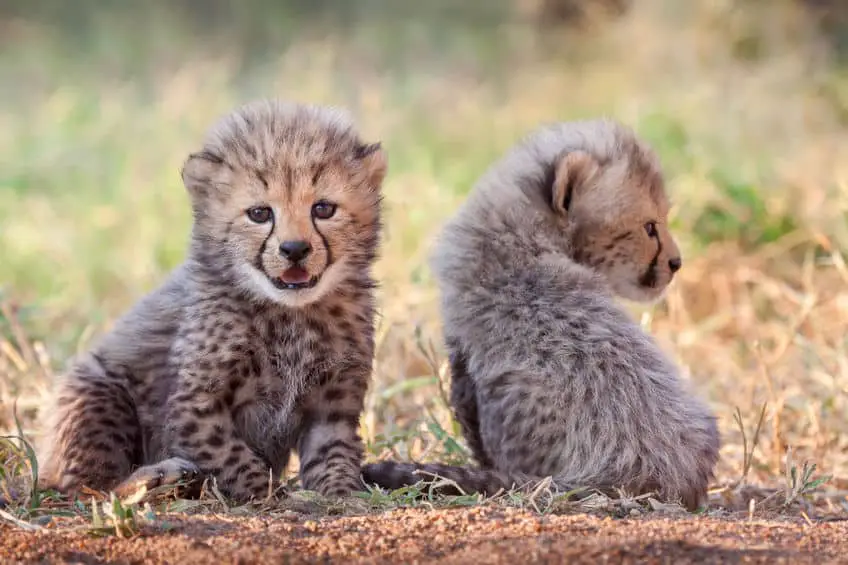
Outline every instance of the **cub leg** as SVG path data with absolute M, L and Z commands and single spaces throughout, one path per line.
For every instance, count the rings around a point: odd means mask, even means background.
M 142 433 L 134 402 L 126 387 L 126 379 L 105 368 L 101 359 L 93 354 L 79 361 L 58 387 L 55 405 L 41 464 L 42 468 L 40 475 L 48 486 L 69 494 L 74 493 L 84 486 L 98 490 L 108 491 L 131 473 L 133 467 L 142 463 L 143 452 Z
M 351 492 L 364 489 L 359 472 L 365 450 L 358 432 L 360 415 L 364 408 L 364 396 L 367 385 L 365 375 L 350 374 L 334 380 L 314 392 L 309 400 L 297 448 L 300 461 L 300 477 L 304 488 L 316 491 L 325 496 L 348 496 Z
M 467 363 L 464 353 L 460 350 L 458 341 L 448 339 L 446 343 L 448 349 L 451 372 L 451 379 L 450 402 L 455 416 L 460 425 L 464 437 L 469 446 L 478 465 L 484 468 L 489 468 L 493 466 L 491 459 L 486 452 L 480 431 L 480 426 L 476 385 L 468 371 Z
M 270 479 L 271 489 L 275 490 L 280 480 L 270 477 L 270 466 L 245 443 L 237 434 L 233 420 L 231 409 L 214 387 L 206 388 L 194 384 L 203 380 L 184 371 L 175 394 L 169 401 L 168 438 L 171 457 L 194 463 L 202 474 L 215 477 L 222 492 L 240 502 L 267 497 Z

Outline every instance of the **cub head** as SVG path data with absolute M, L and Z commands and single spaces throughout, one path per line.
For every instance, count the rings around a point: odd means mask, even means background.
M 669 207 L 660 166 L 655 154 L 627 128 L 610 122 L 602 122 L 596 133 L 607 141 L 586 149 L 569 151 L 559 157 L 555 163 L 551 204 L 566 226 L 572 255 L 575 261 L 593 269 L 604 276 L 615 293 L 629 300 L 648 302 L 659 299 L 682 264 L 681 254 L 667 224 Z
M 244 106 L 224 117 L 209 131 L 202 150 L 190 155 L 182 170 L 183 181 L 191 197 L 194 216 L 193 239 L 196 247 L 208 249 L 207 257 L 230 271 L 231 277 L 239 287 L 253 297 L 297 308 L 315 302 L 349 278 L 368 276 L 379 246 L 381 186 L 386 172 L 386 157 L 379 143 L 368 144 L 360 140 L 346 114 L 332 108 L 271 101 L 257 101 Z

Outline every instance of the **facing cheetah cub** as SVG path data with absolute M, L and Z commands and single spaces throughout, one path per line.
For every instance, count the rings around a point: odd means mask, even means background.
M 660 167 L 654 153 L 627 128 L 612 121 L 601 120 L 556 124 L 538 129 L 485 174 L 437 242 L 433 265 L 442 296 L 444 332 L 452 370 L 451 405 L 481 469 L 383 462 L 364 467 L 364 480 L 392 489 L 427 478 L 416 469 L 450 478 L 466 491 L 494 492 L 550 476 L 563 490 L 583 486 L 609 491 L 621 487 L 634 494 L 655 490 L 666 499 L 679 499 L 692 510 L 702 502 L 718 456 L 719 438 L 715 419 L 704 403 L 691 395 L 672 362 L 614 300 L 614 295 L 640 301 L 657 300 L 682 264 L 678 249 L 666 225 L 668 207 Z
M 326 495 L 342 495 L 361 488 L 360 467 L 363 450 L 357 427 L 372 367 L 374 299 L 371 269 L 378 250 L 380 226 L 380 191 L 387 164 L 381 146 L 362 142 L 345 113 L 329 108 L 259 100 L 231 112 L 210 129 L 202 149 L 189 157 L 181 173 L 192 203 L 194 218 L 187 258 L 160 287 L 137 303 L 93 349 L 78 359 L 58 386 L 55 414 L 42 457 L 43 479 L 63 491 L 73 491 L 82 486 L 127 492 L 144 483 L 149 488 L 184 475 L 215 476 L 222 491 L 238 501 L 267 495 L 286 465 L 292 448 L 299 453 L 302 485 Z

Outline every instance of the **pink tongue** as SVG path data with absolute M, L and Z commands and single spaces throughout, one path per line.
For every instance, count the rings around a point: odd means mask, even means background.
M 304 269 L 300 267 L 291 267 L 282 273 L 281 278 L 282 281 L 289 284 L 298 284 L 306 282 L 310 279 L 309 273 Z

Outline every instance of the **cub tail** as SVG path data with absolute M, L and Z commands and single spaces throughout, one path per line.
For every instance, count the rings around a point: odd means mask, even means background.
M 427 489 L 430 493 L 440 495 L 462 495 L 478 493 L 488 497 L 507 491 L 532 492 L 546 478 L 520 473 L 499 471 L 491 468 L 480 468 L 431 463 L 405 463 L 393 461 L 365 464 L 362 468 L 362 477 L 365 484 L 378 486 L 384 489 L 391 490 L 414 485 L 422 481 L 430 483 Z M 676 490 L 664 489 L 654 481 L 648 482 L 642 481 L 624 489 L 632 495 L 651 493 L 668 502 L 679 502 L 691 512 L 708 502 L 706 482 Z M 594 484 L 590 485 L 575 485 L 563 476 L 551 478 L 549 486 L 557 494 L 570 493 L 569 500 L 582 500 L 594 494 L 601 494 L 615 499 L 621 497 L 622 491 L 610 485 Z
M 457 466 L 434 463 L 423 464 L 415 463 L 403 463 L 392 460 L 363 465 L 362 476 L 365 483 L 390 490 L 414 485 L 421 481 L 432 482 L 430 493 L 442 495 L 457 495 L 479 493 L 491 497 L 501 491 L 526 488 L 532 488 L 543 479 L 519 473 L 507 473 L 491 469 Z

